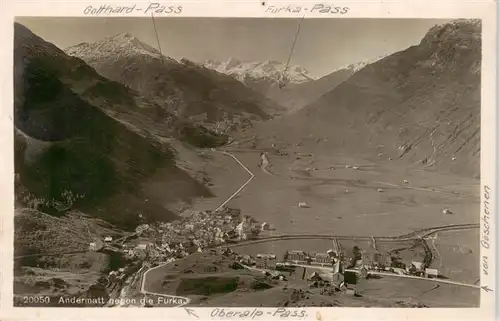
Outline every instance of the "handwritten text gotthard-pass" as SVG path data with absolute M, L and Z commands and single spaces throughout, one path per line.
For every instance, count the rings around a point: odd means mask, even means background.
M 136 13 L 141 13 L 149 15 L 154 14 L 160 15 L 165 14 L 179 14 L 183 12 L 183 7 L 179 5 L 165 5 L 158 3 L 151 3 L 147 4 L 136 4 L 129 6 L 123 6 L 112 4 L 106 4 L 95 6 L 89 5 L 84 8 L 83 13 L 86 15 L 98 16 L 101 15 L 126 15 Z

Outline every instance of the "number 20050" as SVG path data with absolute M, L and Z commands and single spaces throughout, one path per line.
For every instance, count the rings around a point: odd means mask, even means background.
M 46 304 L 50 303 L 50 297 L 46 296 L 24 296 L 23 299 L 23 303 L 26 304 Z

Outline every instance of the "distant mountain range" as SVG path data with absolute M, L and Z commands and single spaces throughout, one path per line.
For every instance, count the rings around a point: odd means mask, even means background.
M 287 69 L 285 64 L 276 61 L 256 62 L 244 62 L 231 57 L 224 61 L 219 61 L 209 60 L 205 61 L 203 65 L 208 68 L 212 69 L 224 74 L 230 75 L 244 83 L 252 79 L 257 80 L 266 80 L 270 83 L 277 83 L 282 77 L 285 69 L 291 83 L 297 84 L 314 80 L 314 78 L 306 69 L 299 66 L 289 66 Z
M 250 127 L 252 122 L 269 119 L 269 115 L 283 108 L 260 94 L 253 91 L 232 77 L 215 72 L 185 59 L 178 61 L 161 55 L 159 51 L 146 44 L 129 34 L 124 33 L 92 43 L 83 43 L 66 49 L 67 54 L 80 58 L 94 68 L 103 76 L 135 90 L 143 96 L 155 102 L 179 118 L 191 121 L 221 133 L 226 133 L 238 129 Z
M 378 58 L 340 68 L 318 79 L 312 76 L 305 68 L 298 66 L 291 66 L 287 69 L 285 64 L 273 61 L 261 62 L 243 62 L 234 58 L 228 58 L 227 60 L 219 62 L 211 60 L 207 60 L 203 65 L 214 70 L 220 73 L 232 76 L 243 83 L 247 86 L 262 94 L 285 108 L 285 110 L 279 110 L 278 113 L 289 113 L 297 110 L 312 102 L 317 99 L 323 94 L 333 89 L 342 82 L 367 65 L 383 57 Z M 286 78 L 288 81 L 285 87 L 279 86 L 280 80 Z

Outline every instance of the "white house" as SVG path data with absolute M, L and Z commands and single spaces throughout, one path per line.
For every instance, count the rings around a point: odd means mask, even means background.
M 250 221 L 249 223 L 246 219 L 242 219 L 244 220 L 236 227 L 235 232 L 237 233 L 238 237 L 238 238 L 242 240 L 247 239 L 247 233 L 250 229 L 250 225 L 249 227 Z
M 299 208 L 309 208 L 310 206 L 305 202 L 299 202 L 298 205 Z
M 113 238 L 110 236 L 106 236 L 104 239 L 105 242 L 112 242 Z
M 425 271 L 425 275 L 429 278 L 437 278 L 439 274 L 438 270 L 436 269 L 432 269 L 426 268 Z
M 418 270 L 422 270 L 422 264 L 423 266 L 422 262 L 412 261 L 411 264 Z

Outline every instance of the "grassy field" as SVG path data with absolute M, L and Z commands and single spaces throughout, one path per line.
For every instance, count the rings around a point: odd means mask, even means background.
M 403 300 L 415 300 L 431 307 L 470 307 L 479 305 L 479 289 L 475 289 L 446 284 L 439 284 L 439 288 L 435 283 L 411 279 L 393 278 L 386 277 L 379 279 L 371 279 L 367 281 L 362 281 L 357 287 L 362 295 L 367 296 L 375 296 L 396 301 Z
M 479 239 L 479 230 L 472 230 L 468 231 L 446 232 L 438 233 L 434 243 L 438 254 L 430 267 L 436 268 L 446 277 L 453 280 L 474 284 L 479 280 L 479 259 L 480 255 L 479 246 L 475 241 Z M 429 242 L 432 247 L 432 239 Z
M 473 182 L 468 182 L 452 177 L 448 179 L 434 173 L 420 172 L 410 172 L 404 167 L 392 167 L 348 159 L 341 155 L 338 160 L 333 155 L 329 158 L 331 166 L 346 163 L 360 166 L 360 171 L 342 167 L 328 171 L 306 171 L 307 175 L 291 168 L 293 161 L 292 155 L 280 157 L 274 156 L 269 157 L 272 164 L 271 171 L 280 175 L 272 175 L 262 172 L 259 167 L 259 152 L 234 153 L 257 176 L 240 196 L 229 203 L 231 207 L 240 208 L 246 213 L 261 221 L 266 221 L 276 226 L 281 233 L 311 233 L 345 235 L 384 236 L 394 236 L 410 232 L 416 229 L 441 225 L 478 222 L 479 197 L 478 189 Z M 309 165 L 310 168 L 327 167 L 326 161 L 328 157 L 324 156 Z M 452 193 L 450 185 L 461 184 L 460 195 Z M 425 187 L 437 184 L 446 185 L 434 191 Z M 306 201 L 311 208 L 299 208 L 297 203 Z M 453 214 L 449 215 L 441 213 L 444 208 L 450 209 Z M 230 177 L 226 177 L 227 186 L 234 181 Z M 363 171 L 363 164 L 370 168 Z M 403 184 L 402 180 L 408 180 L 409 184 Z

